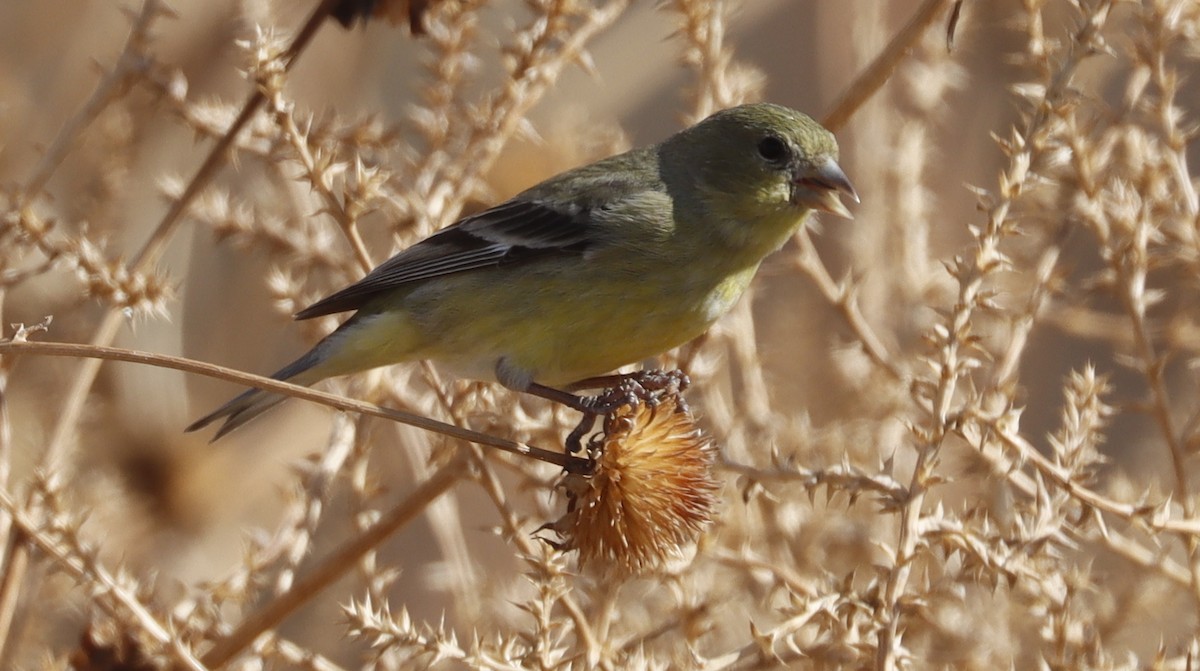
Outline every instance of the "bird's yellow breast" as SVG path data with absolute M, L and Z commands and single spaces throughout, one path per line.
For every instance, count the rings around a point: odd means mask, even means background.
M 423 300 L 419 293 L 413 296 L 409 311 L 427 337 L 411 358 L 428 358 L 445 362 L 465 376 L 490 379 L 499 359 L 544 384 L 561 385 L 602 374 L 672 349 L 703 333 L 738 300 L 753 276 L 757 265 L 725 275 L 716 280 L 695 268 L 667 268 L 655 273 L 654 278 L 589 276 L 582 267 L 572 272 L 546 272 L 521 286 L 537 286 L 536 290 L 498 296 L 496 291 L 486 291 L 489 273 L 466 274 L 456 281 L 454 301 Z

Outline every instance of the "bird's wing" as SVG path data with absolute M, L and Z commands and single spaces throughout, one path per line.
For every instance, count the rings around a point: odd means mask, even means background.
M 594 242 L 589 210 L 576 205 L 559 205 L 523 199 L 511 200 L 461 220 L 390 258 L 357 282 L 313 304 L 295 315 L 298 320 L 358 309 L 374 297 L 403 285 L 445 275 L 504 264 L 523 262 L 549 254 L 581 254 Z

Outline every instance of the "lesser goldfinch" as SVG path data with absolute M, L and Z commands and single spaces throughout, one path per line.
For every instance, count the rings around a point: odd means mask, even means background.
M 463 219 L 390 258 L 360 280 L 295 314 L 298 320 L 349 311 L 357 312 L 303 356 L 274 374 L 274 378 L 308 386 L 323 379 L 399 362 L 430 359 L 467 378 L 492 380 L 517 391 L 546 391 L 657 355 L 700 335 L 735 304 L 765 257 L 782 246 L 815 210 L 850 216 L 839 196 L 858 197 L 838 162 L 835 136 L 807 115 L 775 104 L 750 104 L 723 110 L 655 145 L 623 153 L 555 176 L 492 208 Z M 225 417 L 217 438 L 249 421 L 285 397 L 251 389 L 187 427 L 190 432 Z

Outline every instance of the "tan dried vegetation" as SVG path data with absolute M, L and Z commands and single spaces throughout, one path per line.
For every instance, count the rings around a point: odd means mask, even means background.
M 0 6 L 0 307 L 7 330 L 0 351 L 0 666 L 7 668 L 478 668 L 482 669 L 1195 668 L 1200 624 L 1200 524 L 1196 453 L 1200 445 L 1200 219 L 1195 166 L 1200 105 L 1200 4 L 1192 0 L 1070 0 L 877 2 L 548 0 L 357 3 L 413 27 L 321 21 L 294 47 L 290 41 L 315 3 L 292 0 L 94 2 L 48 0 Z M 838 130 L 845 166 L 863 198 L 853 223 L 827 221 L 768 260 L 750 296 L 708 335 L 657 363 L 690 372 L 689 416 L 671 398 L 610 416 L 586 467 L 557 455 L 576 416 L 490 385 L 445 379 L 432 366 L 398 366 L 292 393 L 351 413 L 298 400 L 214 446 L 180 429 L 236 387 L 268 381 L 236 371 L 268 372 L 333 326 L 332 320 L 291 324 L 287 315 L 431 231 L 571 165 L 659 137 L 718 108 L 761 97 L 810 111 Z

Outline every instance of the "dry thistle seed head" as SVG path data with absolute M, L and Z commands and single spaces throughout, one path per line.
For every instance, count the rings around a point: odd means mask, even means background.
M 714 446 L 677 395 L 666 395 L 653 402 L 624 405 L 606 415 L 603 433 L 592 440 L 588 453 L 595 469 L 589 474 L 568 474 L 560 485 L 568 497 L 568 513 L 549 526 L 563 538 L 562 550 L 578 550 L 580 567 L 618 575 L 635 575 L 654 571 L 695 543 L 699 535 L 712 518 L 719 484 L 713 477 Z

